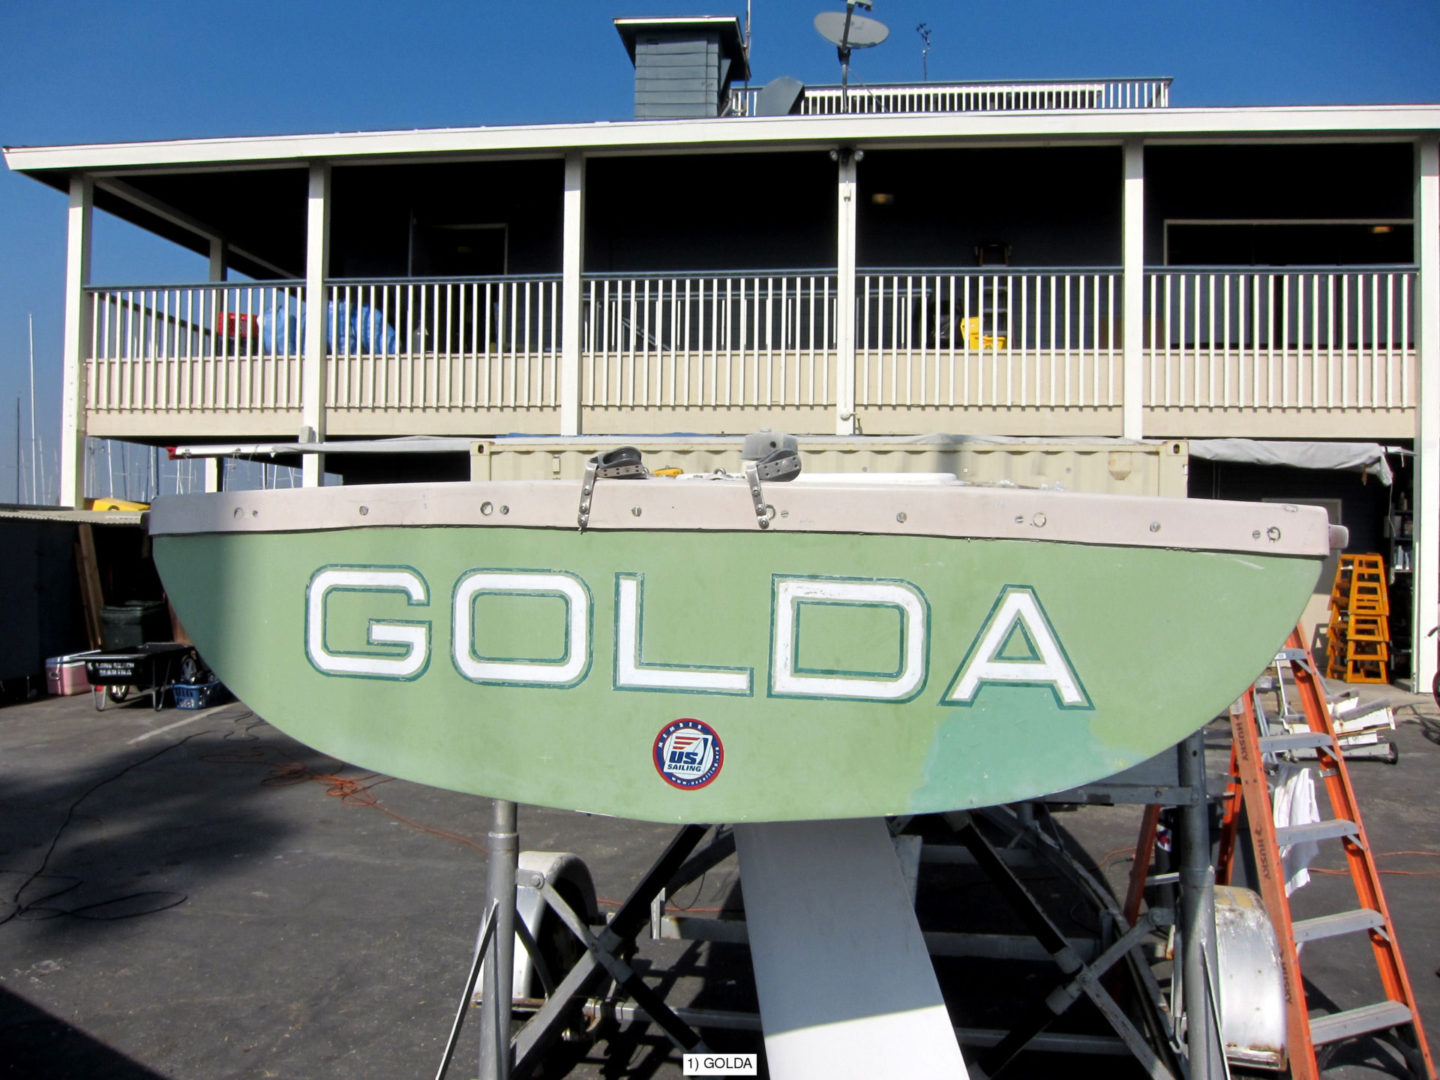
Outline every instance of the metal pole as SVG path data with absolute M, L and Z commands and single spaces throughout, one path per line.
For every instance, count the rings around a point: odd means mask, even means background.
M 34 360 L 33 327 L 33 313 L 28 316 L 29 338 L 29 373 L 30 407 L 31 457 L 32 483 L 31 488 L 31 503 L 39 506 L 38 487 L 38 456 L 36 450 L 36 433 L 35 414 L 36 410 Z
M 1204 733 L 1200 730 L 1179 745 L 1179 782 L 1190 794 L 1190 802 L 1181 808 L 1181 831 L 1180 900 L 1183 940 L 1182 979 L 1187 1029 L 1187 1047 L 1191 1080 L 1204 1080 L 1225 1075 L 1223 1058 L 1218 1060 L 1218 1019 L 1211 1011 L 1212 996 L 1206 986 L 1214 967 L 1214 870 L 1210 858 L 1209 820 L 1204 755 Z
M 490 952 L 483 973 L 483 1015 L 480 1045 L 480 1080 L 508 1080 L 511 1063 L 510 1028 L 512 998 L 516 875 L 518 854 L 517 808 L 516 803 L 498 799 L 493 802 L 488 856 L 486 910 L 494 912 L 494 929 Z

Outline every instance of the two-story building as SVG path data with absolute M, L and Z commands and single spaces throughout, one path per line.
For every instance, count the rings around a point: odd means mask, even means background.
M 637 75 L 634 121 L 175 141 L 6 149 L 7 164 L 69 195 L 62 501 L 80 503 L 87 436 L 151 443 L 325 444 L 302 459 L 308 483 L 328 468 L 352 479 L 462 477 L 444 455 L 339 456 L 341 442 L 399 435 L 742 433 L 762 427 L 836 437 L 954 434 L 1283 441 L 1281 459 L 1306 461 L 1301 444 L 1378 443 L 1400 450 L 1396 487 L 1196 461 L 1192 495 L 1332 499 L 1360 550 L 1391 550 L 1387 530 L 1414 539 L 1404 577 L 1417 680 L 1427 688 L 1436 670 L 1433 649 L 1422 647 L 1440 592 L 1440 105 L 1174 109 L 1166 79 L 884 86 L 752 88 L 738 24 L 734 18 L 616 20 Z M 97 207 L 209 257 L 210 281 L 145 288 L 89 280 L 92 216 Z

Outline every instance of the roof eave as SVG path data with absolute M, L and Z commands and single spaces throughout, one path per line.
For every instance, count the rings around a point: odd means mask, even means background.
M 70 173 L 300 165 L 313 161 L 354 162 L 440 156 L 510 154 L 557 156 L 572 150 L 600 154 L 711 147 L 725 149 L 826 146 L 849 143 L 877 145 L 957 141 L 1108 141 L 1134 137 L 1175 140 L 1413 137 L 1440 131 L 1440 105 L 1385 105 L 1151 109 L 883 116 L 709 118 L 685 120 L 633 121 L 195 139 L 140 142 L 3 148 L 9 168 L 54 183 Z

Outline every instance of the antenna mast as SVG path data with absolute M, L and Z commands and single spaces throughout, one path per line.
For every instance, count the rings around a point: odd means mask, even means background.
M 928 53 L 931 48 L 931 32 L 927 23 L 922 22 L 917 25 L 916 30 L 923 42 L 922 53 L 922 81 L 928 82 Z
M 853 49 L 872 47 L 886 40 L 890 31 L 883 23 L 854 13 L 857 6 L 870 11 L 872 4 L 871 0 L 846 0 L 845 12 L 822 12 L 815 17 L 814 24 L 821 36 L 835 45 L 842 69 L 842 100 L 845 104 L 844 108 L 848 113 L 848 78 L 850 58 Z

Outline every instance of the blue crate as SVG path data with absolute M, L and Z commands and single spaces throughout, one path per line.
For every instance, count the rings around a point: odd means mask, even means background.
M 206 708 L 223 702 L 229 698 L 228 692 L 220 681 L 215 680 L 202 684 L 174 684 L 172 688 L 177 708 L 195 710 Z

